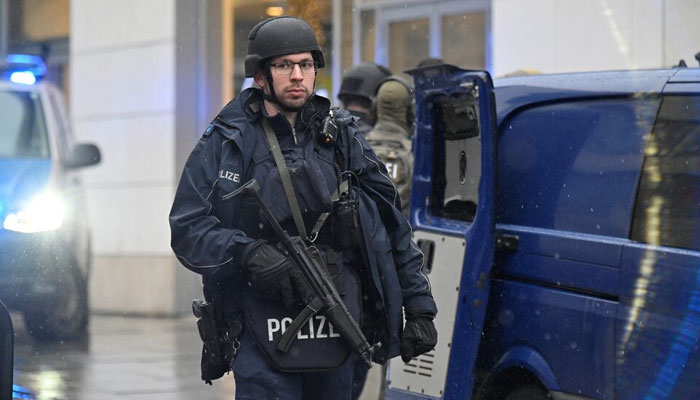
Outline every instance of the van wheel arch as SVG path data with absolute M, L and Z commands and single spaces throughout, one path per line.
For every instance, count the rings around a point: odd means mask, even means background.
M 479 396 L 483 400 L 542 400 L 553 399 L 548 390 L 540 380 L 535 375 L 525 368 L 519 367 L 510 367 L 491 377 L 485 384 L 482 390 L 483 396 Z

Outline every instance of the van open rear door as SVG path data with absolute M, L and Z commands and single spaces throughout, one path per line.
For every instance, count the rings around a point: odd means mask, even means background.
M 492 80 L 487 72 L 467 71 L 448 65 L 442 65 L 410 71 L 416 86 L 416 136 L 414 142 L 415 163 L 411 199 L 411 221 L 414 228 L 414 238 L 425 254 L 424 270 L 429 276 L 438 311 L 435 322 L 438 333 L 438 345 L 434 350 L 405 364 L 398 358 L 392 359 L 388 375 L 387 399 L 425 398 L 470 399 L 473 386 L 472 370 L 477 355 L 488 297 L 490 271 L 494 254 L 495 129 L 496 119 Z

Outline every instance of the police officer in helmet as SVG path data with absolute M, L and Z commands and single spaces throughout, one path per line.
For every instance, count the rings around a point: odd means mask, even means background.
M 373 128 L 366 137 L 375 152 L 386 165 L 389 175 L 395 183 L 402 200 L 402 212 L 408 216 L 408 206 L 410 195 L 411 179 L 413 168 L 413 159 L 411 138 L 414 116 L 414 98 L 412 85 L 399 76 L 392 75 L 384 80 L 378 87 L 374 107 L 375 107 L 376 121 Z
M 344 109 L 348 110 L 351 114 L 359 118 L 358 124 L 360 132 L 364 135 L 370 131 L 375 122 L 370 112 L 378 86 L 386 77 L 391 75 L 391 72 L 384 66 L 370 62 L 364 62 L 349 69 L 344 76 L 341 85 L 338 96 Z
M 295 261 L 279 244 L 280 239 L 255 202 L 247 196 L 237 196 L 235 191 L 253 179 L 259 181 L 261 201 L 289 235 L 300 237 L 319 254 L 346 307 L 370 343 L 382 343 L 371 359 L 379 364 L 399 355 L 406 361 L 435 347 L 437 335 L 432 321 L 437 311 L 427 278 L 421 272 L 423 256 L 411 239 L 411 228 L 399 210 L 400 202 L 385 168 L 360 133 L 350 113 L 330 108 L 329 100 L 314 94 L 317 69 L 324 67 L 325 60 L 310 25 L 300 18 L 285 16 L 263 20 L 250 31 L 245 68 L 246 76 L 253 77 L 259 87 L 246 89 L 223 108 L 203 134 L 186 162 L 170 213 L 171 245 L 181 264 L 202 276 L 205 300 L 213 306 L 218 344 L 226 344 L 225 353 L 233 355 L 221 363 L 205 340 L 202 356 L 202 380 L 211 381 L 232 370 L 236 383 L 236 398 L 347 399 L 351 396 L 354 366 L 361 361 L 321 312 L 311 317 L 296 335 L 288 351 L 283 352 L 276 346 L 290 322 L 305 308 L 311 290 Z
M 392 75 L 385 78 L 377 87 L 372 107 L 372 113 L 376 118 L 374 126 L 365 137 L 377 156 L 383 161 L 387 169 L 387 173 L 396 187 L 401 200 L 403 214 L 408 216 L 412 172 L 413 168 L 412 139 L 411 141 L 414 113 L 413 87 L 401 77 L 396 75 Z M 363 365 L 359 364 L 356 367 L 353 394 L 353 400 L 359 398 L 365 383 L 367 370 L 363 369 Z M 385 386 L 383 381 L 380 393 L 384 393 Z

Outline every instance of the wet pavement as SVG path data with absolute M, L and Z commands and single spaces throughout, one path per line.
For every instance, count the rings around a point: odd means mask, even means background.
M 35 341 L 24 331 L 19 314 L 12 314 L 16 332 L 15 347 L 15 371 L 14 382 L 35 391 L 37 400 L 74 399 L 110 400 L 115 399 L 152 400 L 159 399 L 233 399 L 234 387 L 232 378 L 216 380 L 213 386 L 205 385 L 199 378 L 200 343 L 193 318 L 164 319 L 105 316 L 91 316 L 89 335 L 81 341 L 46 344 Z
M 91 315 L 89 336 L 79 341 L 48 344 L 40 343 L 31 338 L 24 329 L 21 316 L 13 313 L 12 318 L 15 329 L 15 362 L 14 383 L 31 389 L 39 400 L 101 400 L 124 399 L 135 400 L 188 399 L 209 400 L 234 398 L 234 384 L 231 374 L 218 380 L 211 386 L 205 384 L 199 379 L 200 343 L 193 318 L 152 318 Z M 368 385 L 360 400 L 376 399 L 377 374 L 370 374 Z

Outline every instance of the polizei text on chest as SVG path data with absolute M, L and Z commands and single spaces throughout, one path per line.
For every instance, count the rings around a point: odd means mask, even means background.
M 335 331 L 333 325 L 322 315 L 316 315 L 308 320 L 308 322 L 297 334 L 297 339 L 301 340 L 310 339 L 322 339 L 337 338 L 341 336 Z M 292 318 L 286 317 L 280 320 L 273 318 L 267 319 L 267 328 L 269 341 L 273 341 L 277 335 L 281 337 L 292 322 Z

